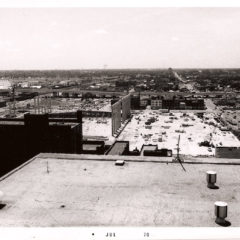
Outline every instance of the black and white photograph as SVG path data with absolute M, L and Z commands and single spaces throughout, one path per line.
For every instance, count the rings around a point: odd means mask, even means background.
M 133 227 L 139 229 L 154 227 L 155 231 L 159 228 L 209 228 L 219 231 L 240 227 L 240 31 L 240 7 L 55 7 L 28 7 L 0 8 L 0 229 L 9 229 L 56 228 L 108 228 L 101 237 L 93 229 L 83 236 L 88 239 L 127 239 L 111 228 Z M 150 231 L 143 231 L 132 239 L 153 239 Z

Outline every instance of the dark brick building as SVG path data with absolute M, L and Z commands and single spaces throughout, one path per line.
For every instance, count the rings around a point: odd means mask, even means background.
M 49 119 L 48 114 L 38 115 L 25 114 L 24 119 L 1 119 L 0 124 L 0 144 L 1 148 L 0 155 L 1 162 L 0 175 L 1 175 L 11 170 L 37 154 L 41 152 L 64 153 L 81 153 L 82 149 L 82 112 L 77 112 L 77 119 Z

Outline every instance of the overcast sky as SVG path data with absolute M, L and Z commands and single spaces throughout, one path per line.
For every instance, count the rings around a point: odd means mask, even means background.
M 186 68 L 240 68 L 240 8 L 77 8 L 73 9 L 67 8 L 57 9 L 0 9 L 0 69 L 72 69 L 101 68 L 105 65 L 109 68 Z

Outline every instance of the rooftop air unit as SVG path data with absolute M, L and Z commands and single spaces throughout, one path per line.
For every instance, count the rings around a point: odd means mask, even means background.
M 115 163 L 116 166 L 123 166 L 125 163 L 125 161 L 123 160 L 116 160 Z

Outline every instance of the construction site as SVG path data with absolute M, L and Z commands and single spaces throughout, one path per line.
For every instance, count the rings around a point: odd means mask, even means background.
M 53 94 L 37 95 L 31 99 L 27 99 L 22 101 L 16 101 L 13 96 L 12 101 L 8 103 L 7 107 L 0 108 L 2 117 L 9 117 L 22 118 L 26 113 L 35 114 L 43 114 L 47 113 L 51 117 L 72 117 L 76 111 L 81 110 L 83 114 L 82 124 L 83 140 L 104 141 L 106 145 L 111 145 L 116 141 L 125 141 L 129 142 L 129 150 L 132 151 L 136 150 L 140 152 L 144 146 L 151 145 L 160 149 L 167 149 L 171 150 L 173 155 L 177 154 L 177 141 L 180 135 L 180 154 L 188 156 L 216 156 L 216 147 L 229 147 L 240 148 L 240 141 L 233 133 L 226 128 L 225 124 L 219 120 L 217 113 L 208 108 L 211 104 L 206 100 L 207 110 L 165 110 L 163 109 L 155 110 L 148 107 L 144 110 L 131 110 L 131 95 L 117 98 L 109 97 L 90 98 L 74 94 L 70 97 L 63 93 Z
M 0 109 L 1 111 L 1 116 L 12 115 L 16 117 L 20 117 L 25 113 L 39 114 L 44 113 L 58 113 L 75 112 L 80 109 L 86 111 L 96 111 L 111 112 L 111 99 L 107 98 L 76 98 L 54 97 L 51 95 L 41 95 L 39 96 L 35 96 L 34 98 L 21 101 L 16 101 L 14 100 L 8 103 L 8 106 Z

